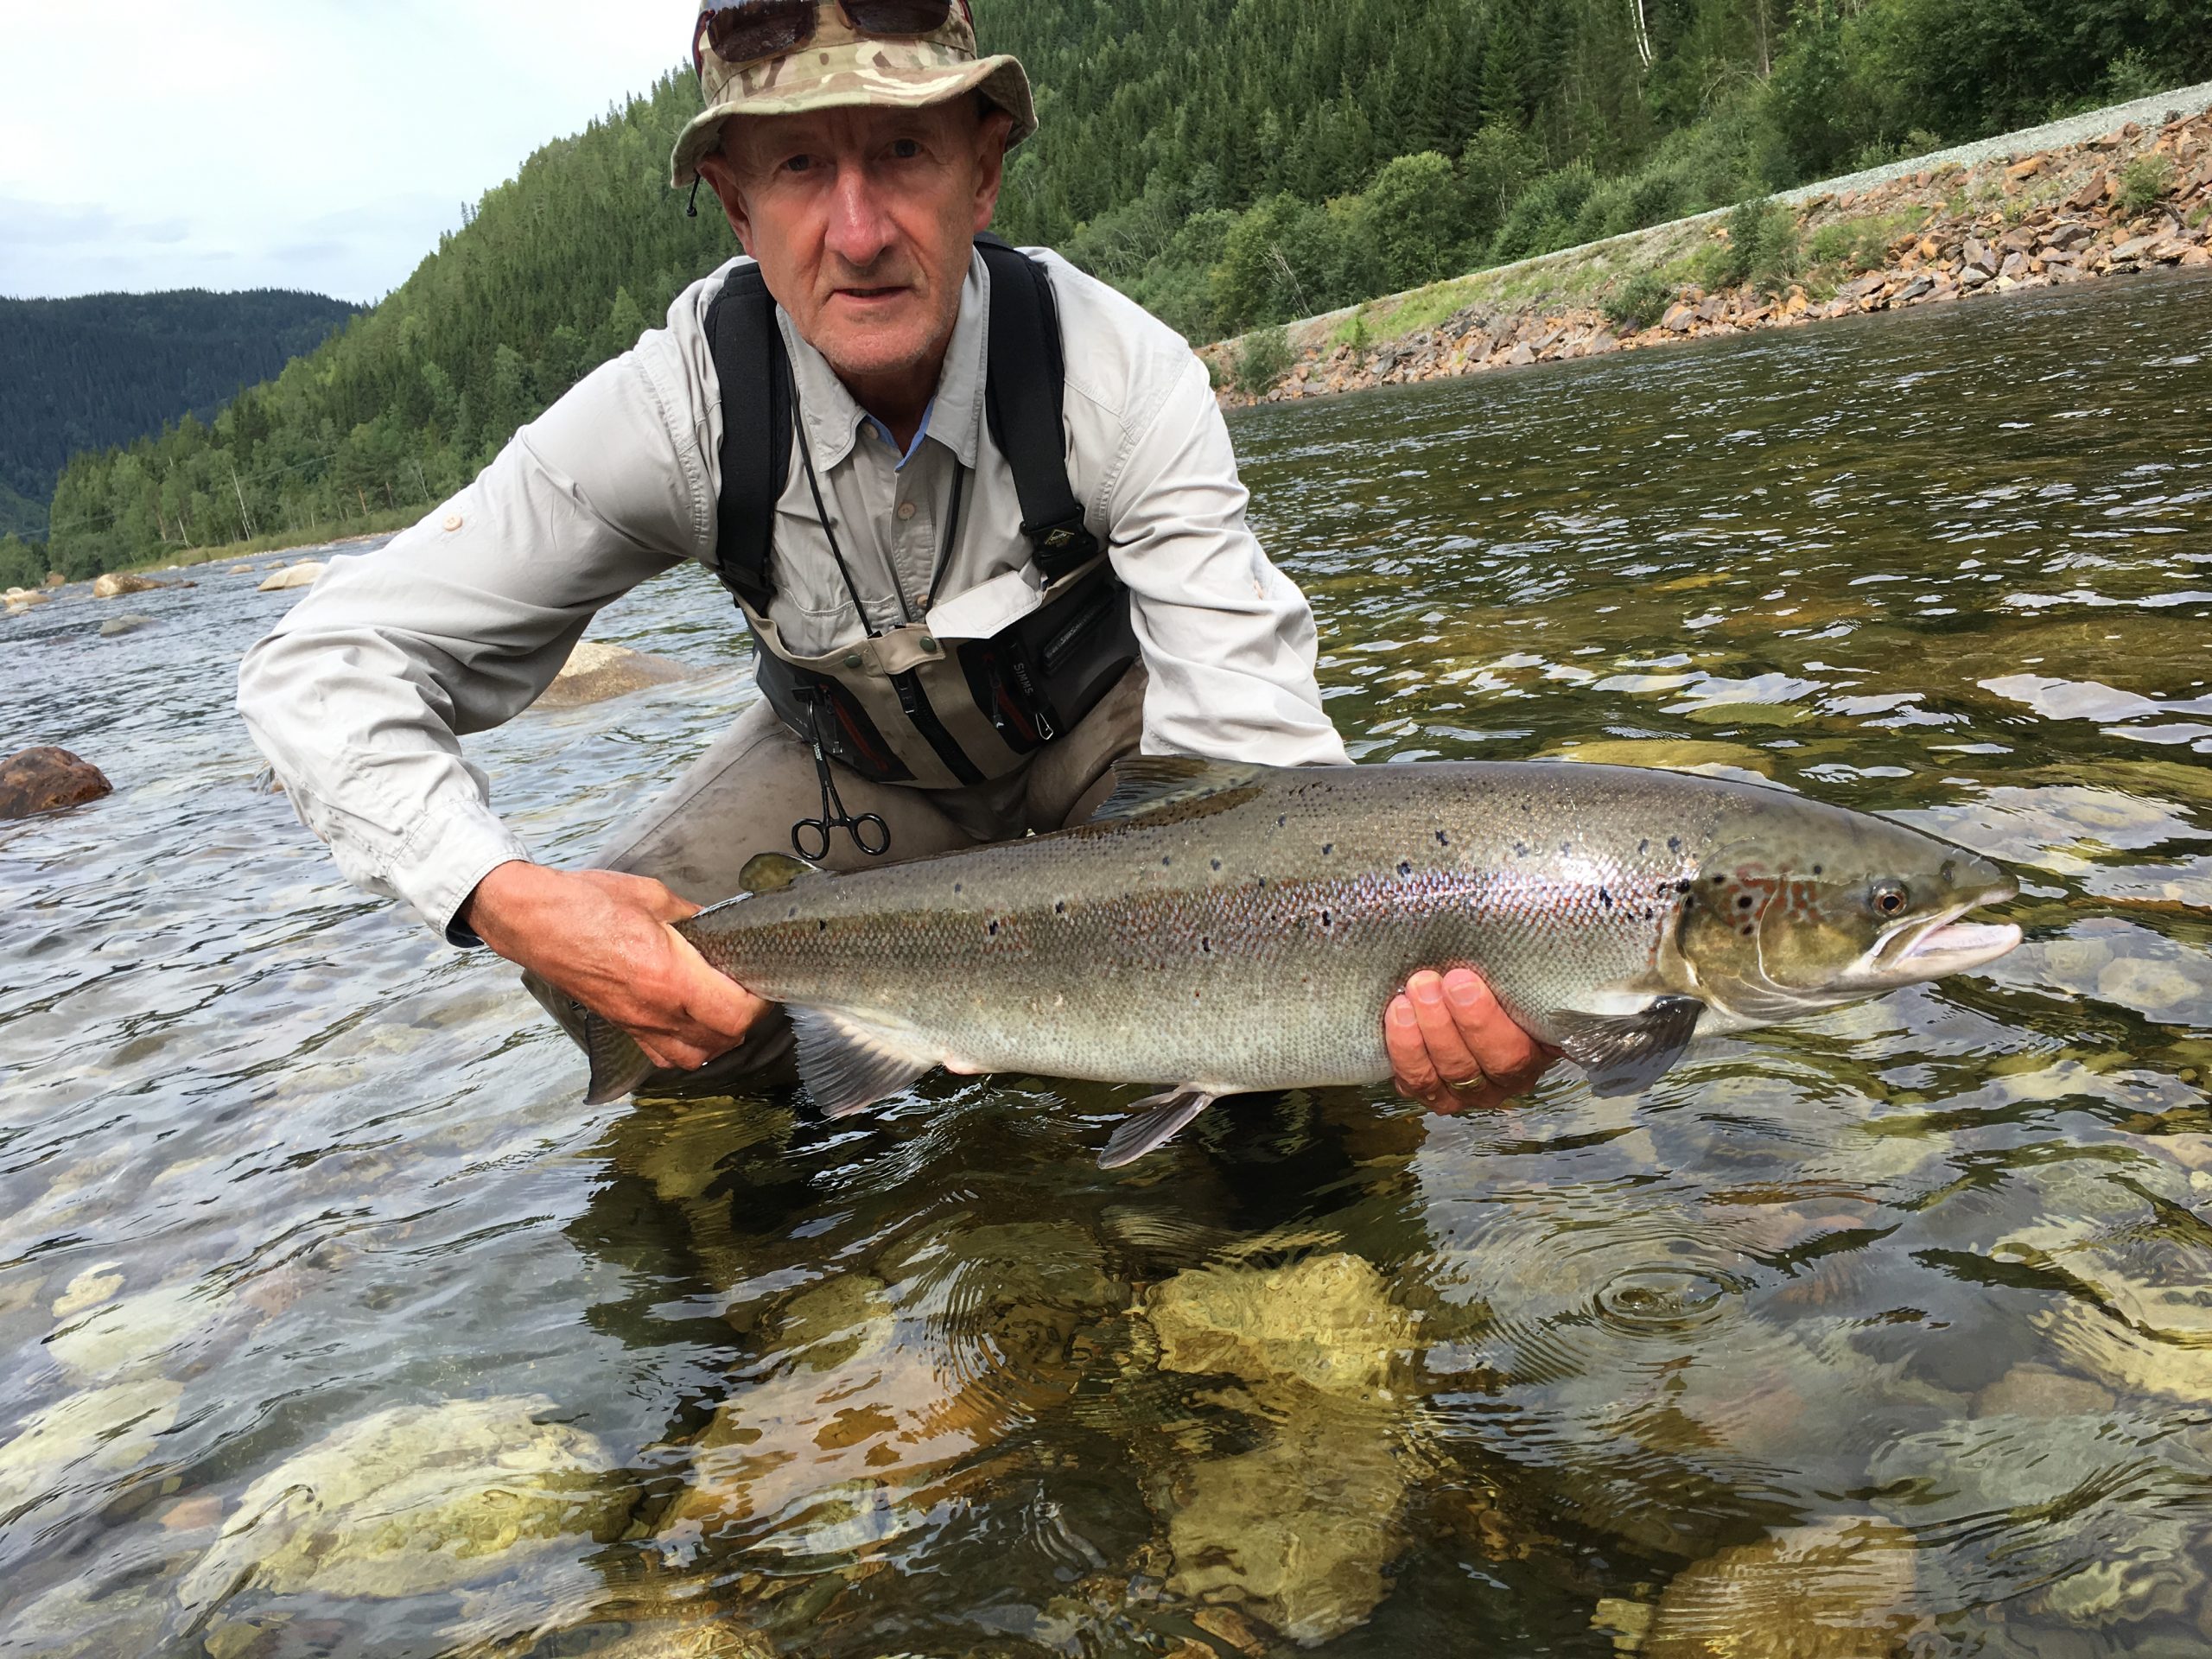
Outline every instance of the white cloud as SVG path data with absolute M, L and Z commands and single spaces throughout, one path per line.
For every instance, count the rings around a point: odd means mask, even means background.
M 387 0 L 371 7 L 321 0 L 198 0 L 191 7 L 111 10 L 38 0 L 0 0 L 0 294 L 25 296 L 194 286 L 305 288 L 368 301 L 396 287 L 484 191 L 512 175 L 529 153 L 645 87 L 682 55 L 690 7 L 635 9 L 600 0 L 538 0 L 526 8 L 475 0 Z

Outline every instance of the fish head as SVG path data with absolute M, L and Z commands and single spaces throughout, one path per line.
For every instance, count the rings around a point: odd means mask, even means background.
M 1797 823 L 1774 825 L 1758 841 L 1726 847 L 1705 861 L 1680 898 L 1675 944 L 1705 999 L 1750 1023 L 1769 1023 L 1978 968 L 2005 955 L 2022 942 L 2018 926 L 1972 924 L 1961 918 L 1980 906 L 2007 901 L 2018 893 L 2016 881 L 1998 866 L 1974 853 L 1883 820 L 1821 808 Z

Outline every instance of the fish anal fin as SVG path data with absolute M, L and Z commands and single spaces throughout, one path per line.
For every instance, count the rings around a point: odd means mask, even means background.
M 590 1066 L 590 1079 L 585 1103 L 593 1106 L 608 1104 L 632 1095 L 656 1068 L 636 1041 L 608 1020 L 587 1011 L 583 1014 L 583 1045 Z
M 740 881 L 747 893 L 763 894 L 784 891 L 802 875 L 817 873 L 815 867 L 783 853 L 769 852 L 757 855 L 746 863 L 740 873 Z
M 1185 1087 L 1136 1102 L 1132 1113 L 1114 1132 L 1098 1160 L 1101 1168 L 1112 1169 L 1125 1166 L 1163 1146 L 1204 1112 L 1218 1096 L 1197 1087 Z
M 1589 1075 L 1593 1094 L 1605 1098 L 1641 1093 L 1677 1064 L 1694 1034 L 1706 1005 L 1693 997 L 1661 996 L 1634 1014 L 1606 1015 L 1566 1012 L 1552 1014 L 1549 1022 L 1560 1047 Z
M 815 1106 L 831 1119 L 852 1116 L 902 1090 L 940 1063 L 939 1054 L 924 1050 L 914 1034 L 888 1030 L 820 1009 L 792 1006 L 787 1011 L 795 1031 L 800 1078 Z
M 1176 810 L 1181 817 L 1225 810 L 1246 798 L 1266 769 L 1259 766 L 1181 756 L 1133 756 L 1115 762 L 1116 791 L 1094 813 L 1090 823 L 1102 823 L 1144 817 Z

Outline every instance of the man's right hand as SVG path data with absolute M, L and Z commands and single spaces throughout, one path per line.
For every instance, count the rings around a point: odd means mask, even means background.
M 461 922 L 499 955 L 534 973 L 633 1038 L 657 1067 L 694 1071 L 737 1046 L 771 1006 L 709 965 L 672 925 L 700 910 L 654 880 L 601 870 L 566 872 L 518 861 L 499 866 L 480 882 L 461 913 Z

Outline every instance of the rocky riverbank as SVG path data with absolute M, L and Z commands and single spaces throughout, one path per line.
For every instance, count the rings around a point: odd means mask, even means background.
M 1980 151 L 1971 162 L 1954 155 L 1878 182 L 1841 185 L 1656 228 L 1299 323 L 1272 340 L 1261 334 L 1205 348 L 1229 405 L 1273 403 L 1679 343 L 1682 340 L 1962 300 L 2161 267 L 2212 267 L 2212 110 L 2147 124 L 2135 120 L 2079 143 Z

